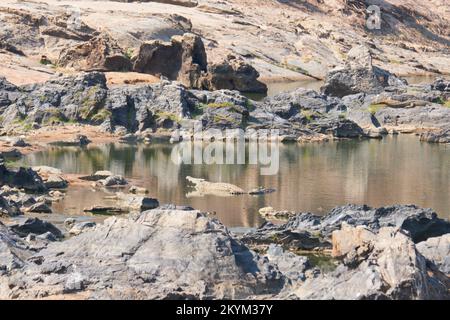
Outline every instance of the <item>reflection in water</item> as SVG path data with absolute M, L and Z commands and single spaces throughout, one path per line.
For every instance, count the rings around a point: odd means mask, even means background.
M 86 149 L 53 147 L 45 151 L 29 155 L 24 160 L 27 165 L 47 165 L 60 168 L 66 173 L 89 174 L 98 170 L 106 169 L 129 178 L 139 180 L 138 184 L 148 188 L 151 196 L 156 198 L 162 203 L 174 203 L 180 205 L 190 205 L 197 209 L 216 212 L 218 218 L 228 226 L 256 227 L 263 221 L 258 214 L 258 208 L 269 206 L 282 210 L 309 211 L 321 214 L 336 206 L 351 203 L 378 206 L 413 203 L 425 207 L 431 207 L 442 216 L 450 217 L 450 146 L 422 143 L 414 136 L 388 137 L 383 140 L 356 141 L 356 140 L 304 145 L 291 144 L 280 146 L 280 170 L 277 176 L 261 176 L 258 165 L 177 165 L 171 161 L 172 145 L 133 146 L 118 144 L 95 146 Z M 185 176 L 203 178 L 209 181 L 232 183 L 246 190 L 261 186 L 275 188 L 277 192 L 263 196 L 248 196 L 224 197 L 208 196 L 201 198 L 187 198 L 186 193 L 191 190 Z M 104 194 L 85 188 L 73 187 L 62 203 L 53 207 L 56 212 L 78 214 L 86 207 L 95 204 L 105 204 Z

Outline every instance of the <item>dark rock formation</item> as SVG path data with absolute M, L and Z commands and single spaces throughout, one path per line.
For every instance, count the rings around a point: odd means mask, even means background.
M 0 163 L 0 184 L 5 185 L 25 190 L 29 192 L 45 192 L 47 189 L 42 179 L 35 171 L 30 168 L 24 168 L 22 167 L 18 169 L 7 169 L 3 163 Z
M 450 143 L 450 129 L 444 129 L 434 132 L 428 132 L 421 134 L 420 139 L 422 141 L 436 143 Z
M 383 207 L 376 209 L 365 206 L 349 205 L 342 207 L 338 207 L 334 209 L 326 215 L 322 217 L 307 213 L 301 213 L 289 219 L 287 223 L 283 225 L 275 225 L 268 223 L 255 231 L 244 235 L 242 239 L 245 243 L 252 244 L 265 244 L 273 242 L 298 249 L 305 249 L 329 247 L 331 234 L 332 232 L 341 228 L 342 222 L 354 226 L 365 226 L 369 229 L 375 231 L 382 227 L 396 227 L 400 228 L 408 233 L 414 242 L 418 242 L 423 241 L 431 237 L 436 237 L 450 232 L 450 223 L 439 218 L 435 212 L 430 209 L 422 209 L 415 206 L 403 206 Z
M 418 243 L 416 246 L 418 251 L 427 259 L 433 263 L 438 267 L 440 271 L 450 276 L 450 234 L 446 234 L 440 237 L 430 238 L 426 241 Z
M 348 53 L 348 59 L 344 67 L 338 68 L 329 72 L 325 81 L 325 85 L 321 88 L 324 94 L 341 97 L 362 92 L 367 93 L 378 93 L 383 91 L 385 87 L 391 86 L 406 85 L 405 81 L 401 80 L 394 75 L 387 71 L 379 68 L 372 65 L 372 57 L 369 49 L 363 46 L 359 46 L 351 49 Z
M 163 76 L 170 80 L 176 80 L 191 88 L 201 88 L 201 79 L 202 73 L 207 71 L 207 58 L 204 46 L 200 37 L 193 34 L 188 33 L 181 36 L 176 36 L 172 37 L 171 42 L 162 42 L 158 40 L 147 42 L 142 44 L 137 55 L 134 59 L 134 64 L 133 69 L 138 72 L 151 74 L 159 76 Z
M 49 232 L 56 238 L 61 239 L 63 236 L 60 230 L 52 224 L 46 221 L 43 221 L 37 218 L 21 218 L 18 222 L 10 226 L 10 229 L 17 234 L 22 237 L 26 237 L 30 234 L 41 235 L 45 234 Z

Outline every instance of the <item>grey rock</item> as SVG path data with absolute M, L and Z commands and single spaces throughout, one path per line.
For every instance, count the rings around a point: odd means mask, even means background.
M 159 203 L 157 199 L 141 196 L 131 194 L 117 193 L 118 202 L 118 206 L 123 210 L 130 211 L 135 211 L 140 212 L 153 209 L 159 207 Z
M 103 180 L 100 180 L 101 185 L 107 187 L 124 186 L 128 184 L 128 181 L 123 177 L 119 175 L 112 175 L 114 176 L 110 176 Z
M 20 138 L 16 138 L 9 142 L 12 147 L 21 147 L 21 148 L 30 146 L 24 139 Z
M 49 244 L 47 248 L 39 252 L 34 259 L 39 260 L 41 264 L 30 264 L 10 278 L 11 288 L 1 297 L 15 296 L 21 298 L 30 298 L 44 295 L 49 297 L 75 291 L 90 299 L 164 299 L 187 298 L 191 299 L 234 298 L 245 298 L 256 295 L 278 293 L 284 284 L 284 278 L 275 267 L 231 237 L 226 228 L 216 220 L 211 220 L 197 211 L 183 211 L 153 210 L 142 213 L 136 220 L 111 218 L 95 228 L 63 242 Z
M 450 234 L 446 234 L 440 237 L 430 238 L 426 241 L 418 243 L 416 246 L 418 251 L 427 259 L 432 262 L 438 267 L 440 271 L 450 276 Z
M 41 235 L 50 232 L 56 239 L 61 239 L 63 236 L 60 230 L 52 224 L 46 221 L 41 220 L 37 218 L 22 218 L 10 226 L 10 229 L 17 234 L 22 237 L 26 237 L 31 234 Z
M 95 222 L 83 221 L 85 222 L 74 223 L 72 227 L 70 228 L 69 233 L 72 235 L 78 235 L 91 229 L 96 227 L 96 223 Z
M 369 249 L 359 252 L 352 251 L 348 253 L 355 256 L 363 255 L 356 260 L 361 262 L 357 265 L 346 265 L 345 261 L 339 265 L 335 271 L 312 278 L 309 278 L 291 291 L 298 299 L 321 299 L 356 300 L 372 299 L 377 300 L 391 299 L 398 300 L 433 299 L 449 299 L 448 293 L 449 279 L 443 274 L 428 267 L 425 258 L 417 252 L 414 245 L 408 236 L 398 229 L 390 227 L 382 228 L 367 241 Z M 353 227 L 348 226 L 336 233 L 344 233 L 349 232 L 353 234 Z M 342 235 L 342 239 L 352 239 Z M 354 257 L 351 261 L 355 261 Z
M 50 175 L 45 181 L 44 183 L 47 188 L 50 189 L 64 189 L 68 187 L 68 181 L 63 178 L 62 176 L 56 175 Z
M 5 165 L 0 163 L 0 183 L 3 185 L 7 185 L 13 187 L 26 190 L 26 191 L 38 193 L 48 191 L 42 179 L 35 171 L 30 168 L 25 168 L 21 167 L 17 169 L 9 169 L 4 166 Z
M 423 241 L 431 237 L 435 237 L 450 233 L 450 222 L 439 218 L 435 212 L 430 209 L 423 209 L 413 205 L 385 207 L 374 209 L 368 206 L 350 205 L 340 207 L 336 207 L 324 216 L 317 216 L 310 213 L 300 213 L 290 218 L 286 224 L 278 225 L 267 223 L 255 231 L 245 234 L 242 239 L 245 243 L 252 244 L 259 244 L 276 243 L 296 249 L 304 249 L 327 248 L 331 247 L 330 239 L 333 231 L 340 229 L 343 223 L 355 226 L 365 226 L 371 230 L 376 231 L 383 227 L 397 227 L 406 231 L 415 243 Z
M 0 221 L 0 279 L 2 278 L 13 270 L 23 267 L 25 260 L 33 254 L 27 250 L 27 247 L 23 240 L 19 238 L 16 234 L 12 232 Z M 2 291 L 1 288 L 1 279 L 0 282 L 0 292 Z
M 39 202 L 34 204 L 25 210 L 28 212 L 37 213 L 52 213 L 52 209 L 44 202 Z
M 442 130 L 435 132 L 428 132 L 421 134 L 420 139 L 422 141 L 434 143 L 450 143 L 450 129 L 442 129 Z
M 15 216 L 21 215 L 22 213 L 19 207 L 15 202 L 8 199 L 1 195 L 0 196 L 0 216 L 14 217 Z
M 277 245 L 271 244 L 267 250 L 266 255 L 270 262 L 278 266 L 279 270 L 289 279 L 293 281 L 303 281 L 306 279 L 305 272 L 307 269 L 312 268 L 308 258 L 304 256 L 300 256 L 290 252 L 286 252 L 281 246 Z
M 335 96 L 342 97 L 363 92 L 366 93 L 378 93 L 383 91 L 385 87 L 394 86 L 405 86 L 407 83 L 394 75 L 387 71 L 372 65 L 372 56 L 369 48 L 362 46 L 358 46 L 351 49 L 348 53 L 348 59 L 344 67 L 340 67 L 329 72 L 326 77 L 325 84 L 321 89 L 324 94 Z

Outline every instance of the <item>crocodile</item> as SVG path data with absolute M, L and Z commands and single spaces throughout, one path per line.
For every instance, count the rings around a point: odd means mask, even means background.
M 382 100 L 377 102 L 371 103 L 373 104 L 384 105 L 388 107 L 395 108 L 412 108 L 420 106 L 426 106 L 431 104 L 431 102 L 423 100 L 415 100 L 399 101 L 388 99 L 384 100 Z

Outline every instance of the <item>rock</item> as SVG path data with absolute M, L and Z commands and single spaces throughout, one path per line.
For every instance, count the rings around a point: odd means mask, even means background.
M 22 157 L 22 153 L 17 149 L 15 148 L 11 148 L 13 149 L 9 149 L 1 151 L 0 154 L 3 158 L 10 159 L 19 159 Z
M 293 281 L 303 281 L 306 279 L 305 275 L 305 271 L 311 267 L 308 258 L 303 256 L 299 256 L 293 253 L 284 251 L 282 247 L 278 245 L 271 244 L 268 249 L 266 255 L 270 262 L 276 265 L 283 274 L 283 275 Z
M 49 232 L 58 239 L 61 239 L 63 236 L 60 230 L 52 224 L 48 222 L 44 221 L 37 218 L 21 218 L 18 222 L 10 226 L 10 229 L 17 234 L 22 237 L 26 237 L 30 234 L 42 235 Z
M 129 71 L 132 67 L 131 62 L 129 59 L 115 41 L 105 34 L 102 34 L 85 42 L 62 50 L 59 57 L 57 64 L 63 67 L 70 67 L 80 71 Z
M 450 276 L 450 234 L 446 234 L 440 237 L 430 238 L 426 241 L 418 243 L 416 246 L 418 251 L 427 259 L 433 263 L 438 267 L 440 271 Z
M 91 229 L 96 227 L 96 223 L 94 222 L 78 222 L 80 223 L 76 223 L 70 228 L 69 233 L 72 235 L 78 235 Z
M 272 188 L 269 188 L 259 187 L 254 189 L 253 189 L 248 192 L 251 195 L 263 195 L 275 192 L 276 190 Z
M 151 75 L 163 76 L 170 80 L 176 80 L 190 88 L 201 88 L 201 80 L 202 72 L 207 72 L 207 58 L 205 49 L 202 41 L 200 37 L 193 34 L 187 33 L 182 36 L 173 36 L 170 42 L 163 42 L 156 40 L 144 43 L 140 46 L 139 51 L 134 59 L 133 70 L 139 72 L 153 74 Z
M 10 145 L 13 147 L 19 147 L 21 148 L 30 146 L 24 139 L 20 138 L 16 138 L 10 141 Z
M 118 204 L 123 210 L 130 211 L 140 212 L 153 209 L 159 207 L 159 203 L 157 199 L 150 198 L 146 197 L 121 193 L 117 193 L 116 195 L 118 199 Z
M 0 221 L 0 292 L 2 292 L 1 279 L 15 269 L 21 268 L 24 264 L 24 262 L 31 254 L 27 249 L 26 244 L 15 233 L 11 231 Z
M 0 216 L 14 217 L 22 214 L 19 207 L 15 202 L 11 201 L 3 196 L 1 194 L 0 197 Z
M 62 173 L 63 172 L 59 169 L 47 166 L 35 166 L 31 168 L 41 176 L 57 175 L 61 175 Z
M 128 184 L 128 182 L 126 179 L 119 175 L 112 175 L 103 180 L 101 180 L 99 181 L 101 185 L 102 185 L 105 187 L 111 187 L 124 186 Z
M 449 280 L 445 275 L 428 267 L 425 258 L 416 251 L 414 244 L 401 230 L 386 226 L 370 236 L 371 231 L 367 230 L 367 234 L 363 236 L 366 249 L 361 250 L 361 237 L 355 238 L 354 250 L 349 252 L 347 256 L 353 256 L 345 262 L 339 265 L 335 271 L 314 278 L 310 278 L 293 290 L 296 297 L 303 300 L 312 299 L 362 300 L 367 299 L 379 300 L 384 299 L 404 300 L 429 299 L 449 299 L 448 290 Z M 350 248 L 352 239 L 355 234 L 354 227 L 344 226 L 342 230 L 333 232 L 334 244 L 342 248 Z M 346 244 L 340 244 L 340 240 L 344 240 Z
M 79 179 L 89 181 L 95 181 L 104 180 L 108 178 L 109 177 L 113 176 L 113 173 L 109 171 L 104 170 L 102 171 L 98 171 L 93 174 L 89 176 L 80 177 Z
M 86 146 L 91 143 L 91 139 L 90 141 L 85 135 L 77 135 L 74 139 L 65 141 L 58 141 L 50 143 L 53 145 L 62 146 L 69 146 L 82 147 Z
M 420 140 L 422 141 L 434 143 L 450 143 L 450 129 L 443 129 L 436 132 L 426 132 L 422 134 L 421 133 Z
M 244 190 L 234 185 L 226 183 L 220 183 L 209 182 L 203 179 L 194 178 L 189 176 L 185 178 L 191 183 L 194 184 L 195 190 L 199 196 L 210 195 L 227 196 L 244 194 L 245 192 Z M 192 192 L 191 195 L 195 195 Z
M 14 103 L 8 105 L 2 114 L 4 127 L 9 130 L 22 131 L 34 125 L 56 125 L 68 122 L 98 123 L 97 119 L 103 114 L 105 114 L 104 107 L 107 95 L 106 79 L 104 74 L 97 72 L 81 73 L 76 75 L 60 76 L 53 78 L 46 82 L 31 85 L 27 85 L 20 87 L 20 92 Z M 85 141 L 78 138 L 73 141 L 60 141 L 60 145 L 75 145 L 73 146 L 85 145 Z
M 437 79 L 431 86 L 433 90 L 436 90 L 444 92 L 450 92 L 450 81 L 443 79 Z
M 423 241 L 431 237 L 435 237 L 450 233 L 450 224 L 448 221 L 438 218 L 437 214 L 430 209 L 423 209 L 413 205 L 385 207 L 374 209 L 367 206 L 351 205 L 340 207 L 336 207 L 327 214 L 323 216 L 317 216 L 310 213 L 300 213 L 290 218 L 287 223 L 280 225 L 275 225 L 268 222 L 260 228 L 253 232 L 248 233 L 242 238 L 245 243 L 257 244 L 278 243 L 296 249 L 331 248 L 331 235 L 333 231 L 341 229 L 343 222 L 352 226 L 365 226 L 370 230 L 375 232 L 382 227 L 398 227 L 409 233 L 410 236 L 415 243 Z
M 290 230 L 281 226 L 268 222 L 267 222 L 255 231 L 251 231 L 245 234 L 241 237 L 241 241 L 247 245 L 254 247 L 276 244 L 281 245 L 286 248 L 291 248 L 295 250 L 320 250 L 328 248 L 331 246 L 328 240 L 304 230 Z
M 33 298 L 42 295 L 43 287 L 47 297 L 65 294 L 69 283 L 73 283 L 74 274 L 82 285 L 68 286 L 74 288 L 86 299 L 162 299 L 166 298 L 213 299 L 236 299 L 269 294 L 276 294 L 284 284 L 284 279 L 278 269 L 231 237 L 226 228 L 216 220 L 211 220 L 197 211 L 184 211 L 153 210 L 142 213 L 137 219 L 125 219 L 111 218 L 95 228 L 60 243 L 51 243 L 34 258 L 40 257 L 41 263 L 27 266 L 13 278 L 9 279 L 11 286 L 1 297 Z M 15 284 L 22 283 L 20 287 Z
M 313 131 L 322 134 L 330 135 L 339 138 L 356 138 L 365 136 L 364 132 L 361 127 L 354 122 L 348 119 L 337 118 L 331 117 L 322 117 L 308 124 L 307 127 Z
M 405 205 L 386 207 L 375 209 L 365 206 L 359 206 L 350 205 L 342 207 L 337 207 L 321 219 L 321 224 L 313 229 L 320 229 L 323 234 L 328 235 L 334 230 L 338 230 L 343 221 L 353 226 L 362 225 L 367 226 L 370 230 L 377 231 L 379 228 L 391 226 L 400 228 L 408 232 L 410 236 L 415 243 L 420 242 L 429 238 L 439 236 L 450 232 L 450 224 L 448 221 L 438 218 L 437 214 L 431 209 L 423 209 L 413 205 Z
M 68 219 L 64 220 L 64 228 L 68 231 L 75 225 L 76 221 L 76 219 L 74 218 L 66 218 Z
M 148 194 L 149 192 L 149 190 L 145 188 L 141 187 L 133 186 L 131 186 L 129 190 L 130 193 L 135 194 Z
M 47 188 L 50 189 L 64 189 L 68 187 L 68 181 L 63 178 L 62 176 L 56 175 L 50 175 L 45 181 L 44 183 Z
M 360 93 L 379 93 L 383 91 L 385 87 L 392 86 L 402 86 L 406 85 L 406 81 L 400 79 L 387 71 L 372 65 L 372 55 L 368 47 L 362 46 L 358 46 L 352 48 L 348 53 L 348 58 L 345 66 L 329 71 L 326 78 L 325 84 L 320 90 L 325 94 L 340 97 Z
M 48 191 L 42 179 L 35 171 L 30 168 L 25 168 L 21 167 L 18 169 L 8 169 L 3 165 L 0 164 L 0 182 L 1 184 L 22 189 L 28 192 L 33 192 L 38 193 Z
M 39 203 L 34 204 L 28 208 L 26 208 L 26 212 L 39 213 L 52 213 L 52 209 L 44 202 L 37 202 Z
M 234 56 L 228 56 L 227 59 L 220 62 L 208 65 L 208 73 L 203 79 L 203 88 L 210 90 L 219 90 L 223 89 L 232 90 L 237 90 L 241 92 L 266 93 L 268 89 L 266 85 L 258 80 L 259 74 L 254 67 L 244 62 L 245 61 Z

